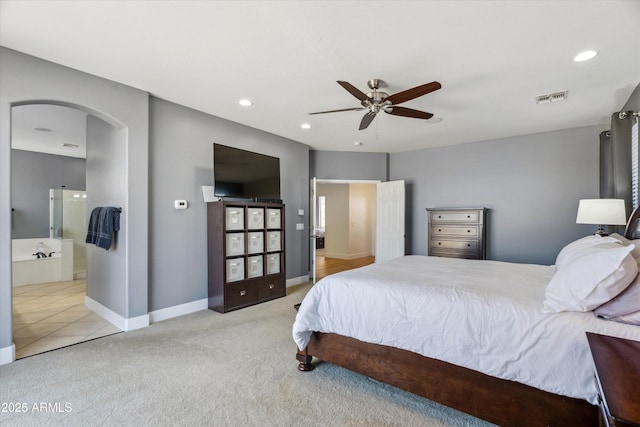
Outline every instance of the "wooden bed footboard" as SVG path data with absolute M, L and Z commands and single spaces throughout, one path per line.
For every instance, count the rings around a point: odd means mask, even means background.
M 597 407 L 583 400 L 561 396 L 512 381 L 500 379 L 472 370 L 434 359 L 428 358 L 412 352 L 387 346 L 365 343 L 355 339 L 335 334 L 313 333 L 308 347 L 296 355 L 300 370 L 307 371 L 312 369 L 311 357 L 317 358 L 367 376 L 501 426 L 585 426 L 599 426 L 599 417 Z

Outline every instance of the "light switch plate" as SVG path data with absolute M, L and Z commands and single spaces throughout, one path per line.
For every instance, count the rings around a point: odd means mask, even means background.
M 304 223 L 297 223 L 296 226 L 296 230 L 304 230 Z

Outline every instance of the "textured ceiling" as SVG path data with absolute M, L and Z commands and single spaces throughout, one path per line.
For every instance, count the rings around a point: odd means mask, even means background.
M 150 92 L 154 96 L 326 150 L 396 152 L 591 125 L 606 125 L 612 112 L 619 110 L 640 81 L 640 1 L 633 0 L 361 1 L 0 1 L 0 45 Z M 367 130 L 357 131 L 363 112 L 356 111 L 309 116 L 309 112 L 360 106 L 357 100 L 335 82 L 344 79 L 366 93 L 366 82 L 374 77 L 386 81 L 385 92 L 392 94 L 436 79 L 443 88 L 402 105 L 430 112 L 443 121 L 436 123 L 380 113 Z M 536 96 L 568 90 L 566 101 L 536 105 Z M 586 48 L 600 52 L 591 62 L 575 63 L 571 58 Z M 250 98 L 255 104 L 249 108 L 238 105 L 239 98 Z M 303 122 L 311 123 L 311 130 L 300 129 Z

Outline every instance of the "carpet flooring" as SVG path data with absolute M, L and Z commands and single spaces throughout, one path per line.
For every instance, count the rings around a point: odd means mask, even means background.
M 286 297 L 230 313 L 222 314 L 207 310 L 152 324 L 148 328 L 109 336 L 22 359 L 0 367 L 0 426 L 206 426 L 452 426 L 485 427 L 488 423 L 328 363 L 320 363 L 313 372 L 298 372 L 291 329 L 296 314 L 293 305 L 301 301 L 310 285 L 306 284 L 288 288 Z

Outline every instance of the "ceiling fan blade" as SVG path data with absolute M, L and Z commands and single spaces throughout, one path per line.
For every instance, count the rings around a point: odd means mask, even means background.
M 416 98 L 437 90 L 441 88 L 441 84 L 436 81 L 429 83 L 406 90 L 392 95 L 388 96 L 385 101 L 389 101 L 392 104 L 399 104 Z
M 339 84 L 346 90 L 354 96 L 361 101 L 365 101 L 369 100 L 369 97 L 364 93 L 358 89 L 356 87 L 345 81 L 337 81 L 338 85 Z
M 310 115 L 321 114 L 338 112 L 353 111 L 360 111 L 366 109 L 362 107 L 357 107 L 359 108 L 350 108 L 333 110 L 317 112 L 307 113 Z
M 430 119 L 433 115 L 433 114 L 409 108 L 397 106 L 390 106 L 392 107 L 385 108 L 384 111 L 389 114 L 394 115 L 412 118 L 425 119 Z
M 364 116 L 360 124 L 359 129 L 359 130 L 363 130 L 367 128 L 376 116 L 376 113 L 371 112 L 367 112 Z

